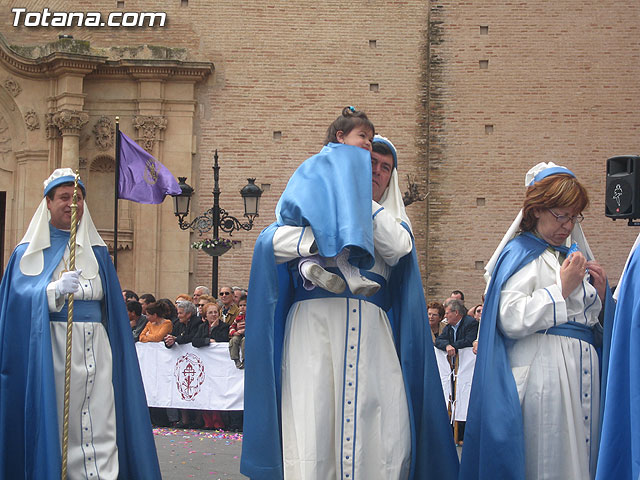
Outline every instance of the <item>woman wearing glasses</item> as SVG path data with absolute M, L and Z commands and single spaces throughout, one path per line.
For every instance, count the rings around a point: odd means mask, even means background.
M 608 292 L 605 272 L 593 257 L 580 225 L 589 200 L 585 189 L 568 169 L 551 164 L 540 163 L 526 174 L 527 189 L 522 209 L 486 267 L 489 284 L 483 310 L 475 375 L 471 395 L 460 478 L 588 479 L 594 477 L 598 444 L 600 382 L 599 361 L 594 330 L 601 330 L 599 316 Z

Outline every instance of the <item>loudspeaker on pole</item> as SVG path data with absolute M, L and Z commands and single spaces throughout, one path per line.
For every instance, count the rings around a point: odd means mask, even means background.
M 633 219 L 640 218 L 640 156 L 627 155 L 612 157 L 607 160 L 605 212 L 606 216 L 614 219 Z

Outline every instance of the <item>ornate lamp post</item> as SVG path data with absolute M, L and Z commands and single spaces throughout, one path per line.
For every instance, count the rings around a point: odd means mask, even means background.
M 213 229 L 213 239 L 218 239 L 219 229 L 231 235 L 233 231 L 242 229 L 248 231 L 252 229 L 254 219 L 259 216 L 258 211 L 259 201 L 263 191 L 254 183 L 256 178 L 248 178 L 248 184 L 239 191 L 244 201 L 245 216 L 249 221 L 244 223 L 229 214 L 224 209 L 220 208 L 219 201 L 220 192 L 219 183 L 219 174 L 218 153 L 216 149 L 214 156 L 214 163 L 213 167 L 214 174 L 213 207 L 195 218 L 190 222 L 183 220 L 188 216 L 191 196 L 194 192 L 193 188 L 186 183 L 186 177 L 178 177 L 182 193 L 174 196 L 174 213 L 178 217 L 179 227 L 183 230 L 196 230 L 200 235 Z M 212 290 L 217 296 L 218 284 L 218 256 L 224 252 L 209 252 L 212 256 Z

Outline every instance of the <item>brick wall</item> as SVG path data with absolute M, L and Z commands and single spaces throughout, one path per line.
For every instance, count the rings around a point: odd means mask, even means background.
M 220 283 L 247 285 L 253 244 L 259 231 L 273 221 L 275 204 L 291 173 L 303 160 L 320 149 L 325 130 L 343 106 L 351 104 L 367 111 L 379 130 L 398 146 L 401 182 L 411 173 L 430 194 L 427 201 L 409 207 L 428 299 L 443 299 L 453 289 L 464 290 L 470 306 L 478 301 L 484 287 L 481 269 L 517 212 L 523 196 L 523 173 L 536 162 L 552 160 L 571 167 L 588 186 L 592 199 L 584 226 L 594 251 L 616 281 L 636 230 L 603 217 L 605 161 L 609 156 L 636 152 L 639 54 L 636 25 L 640 8 L 636 2 L 550 2 L 508 3 L 493 1 L 316 2 L 144 1 L 125 0 L 121 11 L 167 11 L 169 24 L 163 28 L 75 28 L 63 30 L 98 47 L 149 44 L 188 48 L 191 59 L 214 62 L 216 71 L 197 91 L 196 150 L 192 171 L 180 172 L 196 190 L 195 211 L 200 212 L 212 206 L 213 175 L 211 168 L 214 149 L 220 151 L 221 206 L 235 216 L 243 214 L 239 191 L 250 175 L 271 188 L 264 192 L 255 230 L 233 234 L 243 244 L 220 259 Z M 51 28 L 12 28 L 10 7 L 108 12 L 116 9 L 116 1 L 52 2 L 4 2 L 0 10 L 0 30 L 9 43 L 32 45 L 56 40 L 59 31 Z M 195 255 L 189 288 L 211 282 L 211 260 L 206 255 Z

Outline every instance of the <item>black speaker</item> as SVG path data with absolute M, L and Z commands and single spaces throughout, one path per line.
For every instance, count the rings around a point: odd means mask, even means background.
M 607 159 L 605 211 L 605 216 L 615 219 L 633 219 L 640 218 L 640 156 L 618 156 Z

